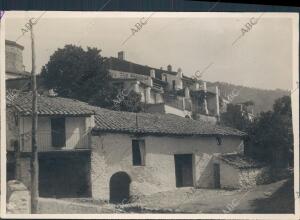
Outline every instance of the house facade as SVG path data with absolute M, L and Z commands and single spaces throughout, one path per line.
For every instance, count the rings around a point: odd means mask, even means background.
M 25 67 L 23 63 L 23 53 L 24 47 L 21 45 L 13 41 L 7 40 L 5 40 L 5 53 L 6 79 L 8 79 L 25 78 L 29 76 L 29 73 L 25 71 Z
M 132 196 L 147 195 L 159 192 L 171 190 L 181 187 L 212 188 L 221 188 L 224 180 L 228 174 L 222 171 L 218 156 L 230 153 L 243 154 L 243 137 L 245 134 L 237 130 L 230 128 L 217 126 L 210 123 L 206 123 L 169 114 L 165 115 L 159 114 L 135 113 L 97 110 L 95 117 L 96 122 L 91 136 L 91 189 L 93 198 L 119 202 Z
M 25 70 L 25 66 L 23 63 L 23 53 L 24 47 L 21 45 L 13 41 L 7 40 L 5 40 L 5 70 L 6 88 L 10 89 L 14 89 L 29 90 L 30 88 L 31 81 L 30 80 L 30 73 Z
M 74 100 L 47 96 L 38 96 L 38 123 L 37 142 L 39 158 L 39 187 L 41 196 L 48 196 L 52 195 L 57 196 L 78 196 L 89 195 L 87 183 L 89 181 L 90 151 L 90 131 L 94 124 L 94 111 L 84 109 L 80 106 L 80 102 Z M 31 185 L 30 178 L 31 138 L 31 93 L 22 93 L 14 91 L 7 91 L 7 150 L 8 156 L 7 165 L 8 169 L 7 176 L 8 180 L 15 179 L 22 181 L 29 189 Z M 82 184 L 87 190 L 82 192 L 78 190 Z M 64 181 L 68 181 L 67 186 Z
M 39 168 L 39 193 L 41 197 L 88 197 L 115 202 L 127 201 L 131 196 L 148 195 L 153 193 L 176 189 L 182 187 L 209 188 L 223 188 L 232 185 L 239 189 L 237 178 L 227 178 L 233 173 L 227 168 L 233 166 L 220 158 L 227 154 L 242 155 L 244 149 L 243 138 L 246 134 L 235 129 L 195 120 L 185 118 L 170 114 L 133 113 L 127 112 L 113 111 L 89 105 L 79 101 L 58 97 L 38 95 L 38 146 Z M 22 181 L 30 190 L 31 184 L 30 180 L 31 112 L 31 93 L 18 93 L 7 91 L 7 168 L 8 180 L 15 179 Z M 255 178 L 260 172 L 255 172 L 250 178 Z
M 145 112 L 154 113 L 162 113 L 178 115 L 179 116 L 200 119 L 216 123 L 221 113 L 225 108 L 220 108 L 220 103 L 226 105 L 221 96 L 218 87 L 207 87 L 205 81 L 198 80 L 185 76 L 181 68 L 176 71 L 172 71 L 172 66 L 168 65 L 166 70 L 154 68 L 147 66 L 138 64 L 125 60 L 125 53 L 122 51 L 118 53 L 118 58 L 112 57 L 108 58 L 106 61 L 107 68 L 112 79 L 112 84 L 118 85 L 120 89 L 127 91 L 127 93 L 132 90 L 141 95 L 141 102 L 145 104 Z

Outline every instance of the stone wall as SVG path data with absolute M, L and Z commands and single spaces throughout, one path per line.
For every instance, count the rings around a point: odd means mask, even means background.
M 240 169 L 234 166 L 228 164 L 224 162 L 220 161 L 220 171 L 221 175 L 220 176 L 221 188 L 236 189 L 240 189 L 245 188 L 243 189 L 251 188 L 257 185 L 266 184 L 270 182 L 271 180 L 271 174 L 270 169 L 269 167 L 255 168 Z
M 15 180 L 12 180 L 7 182 L 7 213 L 10 214 L 29 214 L 30 212 L 30 194 L 28 190 L 24 185 L 24 184 L 19 181 Z
M 270 168 L 268 167 L 264 167 L 262 168 L 257 168 L 245 169 L 241 169 L 239 173 L 239 183 L 242 188 L 250 188 L 257 185 L 265 184 L 269 182 L 271 178 L 270 172 Z
M 175 189 L 176 185 L 174 154 L 193 154 L 193 174 L 195 187 L 201 187 L 212 188 L 213 186 L 212 162 L 214 153 L 227 153 L 239 150 L 241 139 L 237 137 L 224 137 L 221 145 L 217 145 L 216 137 L 170 137 L 166 136 L 160 137 L 151 136 L 139 137 L 145 140 L 145 148 L 146 154 L 145 161 L 145 166 L 132 166 L 132 139 L 136 139 L 135 136 L 124 134 L 104 134 L 92 137 L 91 174 L 92 197 L 107 200 L 109 199 L 109 182 L 111 177 L 114 173 L 122 171 L 127 173 L 130 177 L 132 181 L 130 191 L 130 195 L 145 195 Z

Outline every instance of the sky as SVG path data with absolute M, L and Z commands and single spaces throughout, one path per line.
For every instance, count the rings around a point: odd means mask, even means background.
M 50 57 L 58 48 L 62 48 L 67 44 L 73 44 L 84 48 L 88 46 L 95 47 L 102 50 L 101 55 L 108 57 L 117 57 L 118 51 L 125 51 L 125 60 L 158 68 L 166 69 L 170 63 L 174 71 L 180 67 L 185 75 L 192 76 L 198 71 L 203 72 L 203 80 L 214 82 L 218 81 L 251 87 L 266 89 L 282 89 L 287 90 L 293 88 L 292 81 L 293 53 L 293 31 L 292 20 L 290 16 L 271 16 L 267 13 L 237 14 L 228 17 L 223 14 L 197 13 L 198 16 L 183 13 L 164 16 L 171 13 L 142 13 L 129 16 L 123 13 L 113 14 L 97 12 L 100 17 L 95 17 L 95 13 L 86 13 L 74 14 L 68 17 L 63 17 L 58 14 L 46 12 L 34 27 L 36 51 L 36 64 L 38 73 L 48 61 Z M 14 41 L 22 34 L 22 29 L 31 17 L 37 18 L 42 12 L 16 14 L 12 12 L 5 18 L 5 38 Z M 30 33 L 26 32 L 17 42 L 25 47 L 23 53 L 24 64 L 27 71 L 31 71 L 31 60 Z M 262 17 L 248 30 L 245 26 L 253 17 L 257 18 Z M 145 24 L 138 31 L 135 24 L 144 20 L 151 16 Z M 132 35 L 133 27 L 137 32 Z M 123 44 L 128 37 L 129 39 Z

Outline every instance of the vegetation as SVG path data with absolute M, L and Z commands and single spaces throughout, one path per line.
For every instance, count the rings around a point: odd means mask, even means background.
M 88 47 L 86 51 L 80 47 L 73 45 L 66 45 L 64 48 L 56 50 L 50 58 L 49 62 L 42 68 L 41 75 L 44 85 L 47 89 L 53 89 L 59 96 L 77 99 L 94 105 L 111 109 L 114 108 L 114 104 L 113 100 L 119 100 L 120 108 L 114 110 L 131 111 L 140 111 L 141 107 L 140 96 L 132 92 L 121 100 L 117 98 L 120 94 L 120 89 L 110 83 L 110 77 L 108 73 L 105 58 L 100 55 L 101 50 Z
M 250 156 L 256 159 L 268 162 L 275 167 L 285 167 L 293 165 L 293 142 L 292 123 L 291 100 L 288 95 L 278 99 L 274 103 L 272 111 L 262 112 L 253 122 L 240 111 L 240 106 L 232 104 L 228 106 L 228 111 L 221 115 L 221 124 L 237 128 L 249 134 L 245 144 L 245 153 Z
M 229 95 L 233 91 L 238 91 L 238 96 L 233 99 L 232 103 L 236 104 L 245 102 L 249 100 L 251 100 L 256 104 L 253 106 L 254 114 L 258 114 L 261 112 L 266 112 L 272 110 L 273 104 L 275 100 L 286 95 L 289 95 L 289 92 L 284 90 L 279 89 L 273 90 L 267 90 L 263 89 L 253 88 L 242 86 L 221 82 L 217 82 L 211 83 L 212 82 L 207 82 L 207 86 L 209 87 L 214 86 L 218 86 L 220 90 L 221 95 L 225 97 Z

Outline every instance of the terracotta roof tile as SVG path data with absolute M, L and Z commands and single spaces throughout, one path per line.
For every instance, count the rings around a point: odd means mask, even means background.
M 43 115 L 88 115 L 95 114 L 95 126 L 93 129 L 94 132 L 101 131 L 134 133 L 158 135 L 182 135 L 186 136 L 197 135 L 209 136 L 214 135 L 239 136 L 244 136 L 246 134 L 236 129 L 211 124 L 206 122 L 189 119 L 169 114 L 131 113 L 133 112 L 128 112 L 114 111 L 98 107 L 89 105 L 83 102 L 71 99 L 59 97 L 52 97 L 39 95 L 38 98 L 38 114 Z M 7 106 L 14 106 L 22 115 L 31 115 L 31 93 L 20 93 L 16 96 L 16 91 L 7 91 Z
M 231 153 L 233 154 L 224 154 L 219 156 L 220 159 L 228 164 L 240 169 L 255 168 L 260 168 L 266 166 L 266 164 L 261 162 L 256 161 L 251 158 L 241 154 L 235 153 Z
M 236 129 L 211 124 L 206 122 L 189 119 L 169 114 L 160 114 L 140 113 L 136 113 L 113 111 L 105 110 L 98 108 L 100 109 L 95 110 L 96 114 L 95 117 L 96 121 L 96 125 L 93 131 L 107 131 L 116 132 L 141 133 L 153 134 L 160 135 L 158 134 L 180 135 L 198 135 L 209 136 L 214 135 L 237 136 L 242 136 L 246 135 L 246 134 Z
M 59 97 L 53 97 L 42 95 L 38 95 L 37 99 L 38 107 L 38 114 L 41 115 L 91 115 L 95 112 L 91 110 L 86 107 L 86 103 L 71 99 Z M 8 90 L 6 94 L 6 100 L 8 106 L 12 106 L 22 115 L 31 115 L 32 101 L 32 92 L 22 92 L 15 90 Z

